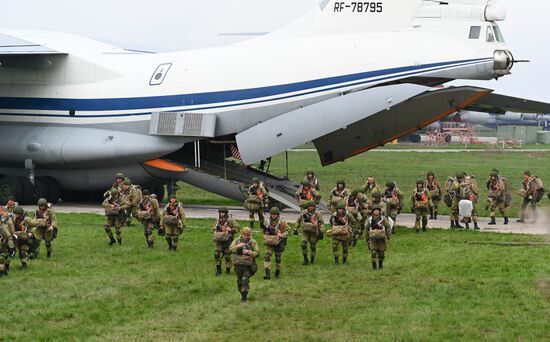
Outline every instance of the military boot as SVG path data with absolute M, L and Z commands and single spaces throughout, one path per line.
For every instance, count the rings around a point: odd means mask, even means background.
M 241 302 L 245 303 L 246 301 L 247 303 L 247 298 L 248 292 L 241 292 Z
M 372 261 L 372 271 L 376 271 L 377 270 L 377 266 L 376 261 Z
M 230 274 L 230 272 L 231 268 L 226 267 L 226 274 Z
M 436 212 L 434 212 L 434 218 L 432 219 L 437 220 L 438 218 L 437 217 L 438 213 Z
M 334 263 L 335 265 L 339 265 L 339 257 L 334 257 Z
M 308 259 L 307 254 L 303 254 L 303 265 L 307 265 L 309 264 L 309 260 Z
M 378 265 L 378 267 L 381 271 L 383 268 L 383 260 L 379 260 Z
M 458 220 L 455 220 L 455 228 L 462 229 L 460 228 L 464 228 L 465 227 L 461 226 Z
M 474 222 L 474 228 L 475 230 L 479 230 L 480 229 L 477 222 Z
M 216 269 L 215 276 L 220 276 L 222 272 L 221 267 L 220 265 L 216 265 Z
M 469 228 L 469 224 L 467 221 L 465 224 L 465 229 L 469 229 L 470 227 Z
M 429 207 L 429 212 L 430 216 L 429 217 L 430 219 L 434 219 L 434 209 L 433 207 Z
M 47 257 L 48 259 L 51 258 L 52 251 L 50 250 L 48 250 L 47 253 Z
M 504 225 L 508 225 L 509 223 L 509 218 L 508 217 L 504 217 Z
M 21 266 L 21 270 L 26 270 L 27 268 L 27 263 L 23 262 L 22 262 Z
M 343 257 L 342 264 L 345 265 L 347 264 L 347 257 Z
M 312 255 L 310 259 L 310 264 L 313 265 L 315 257 L 315 256 Z
M 112 237 L 111 236 L 109 244 L 110 246 L 116 243 L 116 240 Z
M 516 222 L 521 223 L 525 223 L 525 221 L 523 217 L 519 218 L 521 219 L 516 220 Z
M 276 269 L 275 274 L 275 278 L 279 278 L 280 276 L 280 270 L 278 269 Z
M 117 238 L 117 241 L 120 246 L 122 243 L 122 238 Z
M 496 225 L 495 217 L 491 217 L 491 219 L 489 223 L 487 224 L 492 225 Z
M 450 228 L 452 229 L 456 228 L 453 220 L 451 221 L 450 222 Z
M 265 269 L 265 274 L 263 278 L 263 279 L 267 280 L 271 279 L 270 273 L 270 269 Z

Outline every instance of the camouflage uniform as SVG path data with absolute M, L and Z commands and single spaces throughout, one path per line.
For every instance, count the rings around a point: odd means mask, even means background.
M 523 200 L 521 208 L 521 214 L 520 219 L 516 222 L 525 223 L 526 209 L 529 204 L 532 210 L 534 220 L 536 221 L 537 217 L 537 211 L 536 207 L 537 201 L 541 201 L 544 191 L 542 181 L 536 176 L 531 176 L 531 171 L 524 171 L 524 180 L 522 184 L 522 187 L 519 192 L 520 196 L 523 197 Z
M 26 269 L 29 258 L 29 252 L 31 248 L 30 244 L 29 239 L 33 239 L 32 228 L 37 227 L 38 224 L 36 220 L 32 219 L 29 217 L 25 216 L 25 210 L 21 207 L 16 207 L 14 210 L 15 217 L 14 220 L 15 234 L 17 238 L 16 246 L 18 250 L 22 269 Z
M 3 216 L 0 220 L 0 277 L 7 275 L 9 271 L 8 262 L 11 257 L 15 252 L 15 245 L 13 241 L 13 236 L 10 232 L 8 226 L 8 218 L 4 219 Z
M 474 229 L 479 229 L 478 222 L 477 204 L 478 200 L 479 190 L 475 177 L 466 175 L 460 183 L 460 198 L 463 199 L 470 200 L 472 203 L 472 208 L 471 219 L 474 224 Z M 465 228 L 469 229 L 470 218 L 465 217 L 463 221 L 465 224 Z
M 370 199 L 368 200 L 367 205 L 367 210 L 366 212 L 368 220 L 371 215 L 372 217 L 372 212 L 375 207 L 380 207 L 383 213 L 384 212 L 386 211 L 385 204 L 382 200 L 382 194 L 379 192 L 373 192 Z
M 504 219 L 504 224 L 508 224 L 508 219 L 506 211 L 507 205 L 505 201 L 506 190 L 506 186 L 504 180 L 494 171 L 490 173 L 490 178 L 488 184 L 488 204 L 490 208 L 490 214 L 491 220 L 488 225 L 496 225 L 495 217 L 497 208 Z
M 264 263 L 264 268 L 265 272 L 264 279 L 270 279 L 271 259 L 273 254 L 275 254 L 276 268 L 275 275 L 276 279 L 280 276 L 282 259 L 282 255 L 286 247 L 288 236 L 290 232 L 290 229 L 286 222 L 280 217 L 280 212 L 278 208 L 275 207 L 270 210 L 270 218 L 269 222 L 264 230 L 264 246 L 265 250 Z M 278 236 L 280 240 L 279 244 L 275 246 L 265 244 L 265 236 Z
M 137 211 L 139 210 L 140 204 L 142 198 L 142 194 L 141 189 L 137 186 L 132 184 L 131 180 L 127 177 L 122 184 L 122 189 L 120 192 L 121 197 L 128 205 L 126 209 L 126 219 L 125 223 L 129 226 L 131 224 L 131 220 L 132 216 L 137 217 Z
M 386 187 L 383 192 L 382 200 L 385 202 L 386 216 L 391 218 L 394 222 L 394 226 L 391 230 L 391 234 L 395 234 L 395 226 L 397 223 L 397 215 L 401 212 L 403 205 L 404 195 L 396 185 L 395 182 L 387 182 Z
M 149 248 L 153 248 L 154 244 L 154 236 L 153 231 L 160 223 L 160 210 L 158 201 L 156 198 L 152 197 L 149 190 L 145 189 L 143 192 L 141 201 L 139 203 L 139 211 L 137 216 L 143 225 L 144 229 L 144 233 L 147 244 Z
M 15 238 L 15 228 L 14 223 L 15 215 L 12 210 L 12 212 L 8 212 L 5 208 L 6 207 L 2 207 L 0 210 L 0 223 L 1 225 L 5 225 L 5 227 L 9 233 L 12 238 L 12 241 L 15 247 L 17 242 Z M 11 256 L 10 254 L 5 260 L 6 273 L 10 272 L 9 271 L 11 260 L 14 255 L 13 252 Z
M 353 220 L 349 222 L 349 225 L 352 230 L 352 238 L 351 242 L 352 246 L 356 246 L 356 242 L 359 238 L 362 232 L 361 223 L 363 220 L 361 214 L 364 205 L 363 194 L 357 190 L 353 190 L 350 196 L 349 196 L 344 199 L 345 209 L 349 215 L 353 216 Z
M 182 233 L 186 226 L 186 219 L 183 207 L 177 200 L 175 195 L 172 195 L 169 202 L 164 209 L 161 218 L 161 226 L 164 228 L 166 236 L 165 237 L 167 241 L 169 250 L 176 251 L 178 246 L 179 241 L 179 237 Z M 166 222 L 168 216 L 177 218 L 177 223 L 172 223 Z
M 315 200 L 313 192 L 311 188 L 311 185 L 309 181 L 305 180 L 301 182 L 301 187 L 296 191 L 294 195 L 298 202 L 298 204 L 301 210 L 305 210 L 305 204 L 309 201 Z
M 16 202 L 15 198 L 13 196 L 9 196 L 7 204 L 4 206 L 4 210 L 8 213 L 9 213 L 13 214 L 14 208 L 20 205 Z
M 266 189 L 263 185 L 258 178 L 252 178 L 252 184 L 248 190 L 248 201 L 253 196 L 259 197 L 260 202 L 258 210 L 249 210 L 250 225 L 253 229 L 255 220 L 255 214 L 257 214 L 261 226 L 263 227 L 265 220 L 263 210 L 268 207 L 269 200 L 268 199 L 268 193 Z
M 429 191 L 424 187 L 424 180 L 417 180 L 415 189 L 413 191 L 410 198 L 411 203 L 410 207 L 412 212 L 416 215 L 415 224 L 415 228 L 416 232 L 420 232 L 421 224 L 422 222 L 422 231 L 426 231 L 428 222 L 428 217 L 429 209 L 431 206 L 431 199 Z
M 337 226 L 345 226 L 350 230 L 350 234 L 354 234 L 352 226 L 355 226 L 358 221 L 356 217 L 350 213 L 346 211 L 346 207 L 342 204 L 338 204 L 335 213 L 331 215 L 330 220 L 330 224 L 333 228 Z M 334 259 L 335 265 L 339 265 L 339 245 L 342 244 L 342 263 L 347 265 L 347 261 L 349 246 L 350 236 L 332 236 L 332 248 Z
M 109 245 L 114 245 L 117 241 L 120 245 L 122 243 L 121 230 L 122 226 L 126 219 L 126 210 L 128 207 L 128 203 L 120 197 L 118 190 L 112 188 L 110 195 L 103 201 L 103 206 L 106 210 L 106 220 L 105 231 L 110 240 Z M 116 237 L 116 241 L 113 235 L 112 228 L 115 227 Z
M 303 255 L 304 260 L 302 265 L 313 264 L 316 253 L 316 244 L 319 239 L 322 238 L 323 232 L 323 219 L 321 213 L 318 211 L 314 202 L 310 201 L 306 210 L 303 210 L 297 220 L 296 229 L 302 228 L 302 234 L 301 247 Z M 314 229 L 309 232 L 304 231 L 302 226 L 309 223 L 313 225 Z M 307 248 L 309 242 L 311 253 L 311 257 L 308 261 Z
M 367 195 L 367 200 L 371 200 L 373 193 L 379 193 L 382 191 L 381 190 L 377 185 L 374 178 L 375 177 L 369 176 L 365 185 L 363 192 L 366 197 Z
M 257 271 L 256 258 L 260 256 L 260 251 L 257 243 L 251 236 L 250 228 L 244 227 L 241 235 L 230 244 L 230 252 L 236 255 L 235 270 L 237 281 L 238 290 L 241 294 L 241 301 L 246 303 L 249 290 L 249 283 L 250 279 Z M 244 265 L 237 261 L 246 255 L 250 256 L 252 260 L 251 265 Z
M 390 224 L 387 219 L 382 213 L 380 205 L 373 208 L 373 216 L 368 219 L 367 224 L 367 230 L 369 233 L 366 238 L 368 247 L 371 252 L 371 257 L 372 269 L 375 270 L 377 269 L 376 259 L 378 258 L 378 269 L 383 269 L 383 262 L 385 258 L 385 253 L 387 246 L 387 242 L 390 238 Z M 377 238 L 379 239 L 372 238 L 370 232 L 374 230 L 385 230 L 385 238 Z
M 214 254 L 216 270 L 215 276 L 221 275 L 221 269 L 222 257 L 225 258 L 226 273 L 229 274 L 232 267 L 232 261 L 230 251 L 230 246 L 236 233 L 240 232 L 240 226 L 236 220 L 232 219 L 229 215 L 228 208 L 223 207 L 218 210 L 219 214 L 218 219 L 213 228 L 214 233 L 219 232 L 225 232 L 229 233 L 229 239 L 226 241 L 215 241 L 215 250 Z
M 313 189 L 318 192 L 320 191 L 320 185 L 318 179 L 315 175 L 314 171 L 312 170 L 307 170 L 305 176 L 304 180 L 305 180 L 309 181 Z
M 35 240 L 35 244 L 33 252 L 35 257 L 39 255 L 40 246 L 43 239 L 45 242 L 47 253 L 47 257 L 50 258 L 52 251 L 52 242 L 57 236 L 57 219 L 55 211 L 53 208 L 51 203 L 48 203 L 46 199 L 42 198 L 38 202 L 38 207 L 35 213 L 35 219 L 45 221 L 45 224 L 37 227 L 33 229 L 33 233 Z
M 332 189 L 329 196 L 329 209 L 331 214 L 335 212 L 336 210 L 336 206 L 338 202 L 343 202 L 345 198 L 349 196 L 351 194 L 350 190 L 346 188 L 345 183 L 343 180 L 339 180 L 341 181 L 337 181 L 337 186 Z
M 449 195 L 451 199 L 451 203 L 450 210 L 451 208 L 450 221 L 450 229 L 457 228 L 463 228 L 459 223 L 459 201 L 461 200 L 460 193 L 460 184 L 464 178 L 464 173 L 457 173 L 456 178 L 449 177 L 446 183 L 446 191 Z
M 426 189 L 429 191 L 431 199 L 431 204 L 429 209 L 430 215 L 430 219 L 438 220 L 437 219 L 439 203 L 441 200 L 442 192 L 442 188 L 440 183 L 435 177 L 434 173 L 432 171 L 428 171 L 426 179 Z
M 104 199 L 105 199 L 110 196 L 111 190 L 115 189 L 119 191 L 120 193 L 122 190 L 122 186 L 124 181 L 126 177 L 125 178 L 124 174 L 119 172 L 119 173 L 116 174 L 114 183 L 113 184 L 110 189 L 106 191 L 103 195 Z

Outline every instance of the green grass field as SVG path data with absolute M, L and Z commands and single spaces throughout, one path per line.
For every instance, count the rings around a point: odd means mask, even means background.
M 434 171 L 439 180 L 444 183 L 448 176 L 453 176 L 460 171 L 464 171 L 475 176 L 481 189 L 480 199 L 478 205 L 478 210 L 481 216 L 489 216 L 485 208 L 486 192 L 485 183 L 491 170 L 496 168 L 512 182 L 513 195 L 515 200 L 509 209 L 509 214 L 514 217 L 518 217 L 521 200 L 516 190 L 520 188 L 523 180 L 523 171 L 529 170 L 540 177 L 543 181 L 550 182 L 550 152 L 534 152 L 526 150 L 521 152 L 504 152 L 500 151 L 482 152 L 478 151 L 466 152 L 433 153 L 401 152 L 386 153 L 380 152 L 367 152 L 349 159 L 344 162 L 338 163 L 325 167 L 321 167 L 317 152 L 289 152 L 289 177 L 300 182 L 306 169 L 315 169 L 321 184 L 323 197 L 326 198 L 338 179 L 346 179 L 348 187 L 353 188 L 364 184 L 368 175 L 372 175 L 376 178 L 378 183 L 383 185 L 389 180 L 396 180 L 400 189 L 406 194 L 406 202 L 404 212 L 408 212 L 409 196 L 413 189 L 417 178 L 424 178 L 428 170 Z M 179 196 L 185 204 L 200 204 L 241 205 L 241 203 L 220 197 L 182 183 L 179 192 Z M 286 172 L 285 158 L 283 153 L 274 157 L 272 163 L 270 171 L 283 176 Z M 449 209 L 441 202 L 440 213 L 448 215 Z M 543 207 L 550 203 L 546 197 L 538 204 Z
M 101 215 L 60 215 L 60 236 L 54 243 L 54 256 L 50 261 L 42 257 L 32 261 L 26 273 L 18 270 L 19 260 L 12 261 L 12 271 L 9 277 L 0 279 L 0 298 L 3 313 L 0 317 L 0 340 L 9 341 L 95 340 L 130 341 L 167 340 L 190 341 L 284 340 L 307 341 L 391 340 L 432 341 L 450 340 L 537 341 L 549 340 L 550 333 L 550 246 L 502 247 L 498 242 L 545 242 L 545 237 L 505 234 L 434 230 L 420 235 L 404 229 L 390 241 L 384 271 L 370 272 L 370 258 L 363 240 L 351 252 L 348 266 L 333 266 L 329 240 L 319 242 L 316 266 L 302 266 L 298 239 L 292 235 L 283 258 L 283 278 L 264 281 L 261 274 L 262 258 L 258 262 L 260 270 L 252 279 L 249 304 L 240 304 L 233 274 L 214 278 L 213 245 L 209 229 L 214 220 L 190 220 L 178 253 L 167 252 L 165 241 L 157 238 L 154 250 L 147 250 L 141 226 L 134 226 L 123 230 L 124 244 L 108 248 Z

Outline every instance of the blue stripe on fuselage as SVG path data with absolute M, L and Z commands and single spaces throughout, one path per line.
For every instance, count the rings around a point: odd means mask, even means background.
M 268 101 L 278 100 L 341 88 L 341 84 L 361 80 L 385 76 L 376 80 L 382 80 L 392 78 L 398 73 L 407 73 L 401 76 L 408 76 L 420 73 L 432 68 L 443 69 L 462 63 L 474 64 L 479 62 L 492 60 L 492 58 L 475 59 L 435 63 L 417 66 L 400 67 L 347 75 L 338 76 L 320 79 L 281 85 L 237 90 L 189 94 L 146 97 L 89 99 L 45 98 L 33 98 L 11 97 L 0 98 L 0 108 L 20 110 L 47 110 L 68 111 L 73 108 L 76 112 L 89 111 L 110 111 L 176 107 L 186 107 L 213 104 L 218 104 L 204 109 L 222 108 L 235 105 L 252 104 Z M 248 101 L 244 103 L 228 104 L 226 102 L 244 101 L 285 94 L 324 87 L 332 85 L 339 85 L 331 88 L 315 90 L 304 93 L 283 96 L 276 99 Z M 151 113 L 135 113 L 131 114 L 119 114 L 84 116 L 79 117 L 102 117 L 140 115 L 146 115 Z M 345 85 L 345 87 L 369 83 L 373 81 L 363 81 Z M 43 116 L 60 116 L 64 117 L 68 115 L 39 115 Z M 18 114 L 5 114 L 0 115 L 20 115 Z

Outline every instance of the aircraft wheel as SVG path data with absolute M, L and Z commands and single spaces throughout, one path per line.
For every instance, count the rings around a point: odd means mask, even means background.
M 8 197 L 13 196 L 18 201 L 22 199 L 24 195 L 23 188 L 20 182 L 14 177 L 6 176 L 0 178 L 0 203 L 4 204 L 7 203 Z
M 49 202 L 53 204 L 57 203 L 61 197 L 61 187 L 60 185 L 54 178 L 46 176 L 47 177 L 40 177 L 42 181 L 42 182 L 47 184 L 49 193 L 47 198 Z
M 20 203 L 23 204 L 35 204 L 35 190 L 33 185 L 28 178 L 21 176 L 22 177 L 17 177 L 18 181 L 21 183 L 23 191 L 23 195 L 21 198 Z

